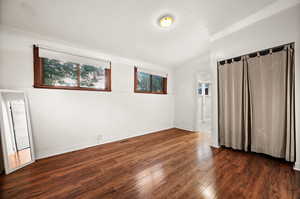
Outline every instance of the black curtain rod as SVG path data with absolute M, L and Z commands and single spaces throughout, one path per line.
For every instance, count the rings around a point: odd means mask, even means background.
M 273 53 L 274 52 L 278 52 L 284 49 L 285 46 L 290 45 L 292 47 L 294 47 L 295 42 L 291 42 L 293 43 L 290 43 L 274 47 L 258 51 L 252 53 L 248 53 L 240 56 L 228 59 L 222 60 L 223 61 L 219 61 L 217 62 L 221 65 L 224 65 L 226 63 L 232 63 L 234 61 L 239 61 L 241 60 L 243 56 L 249 56 L 251 58 L 256 57 L 258 53 L 263 56 L 269 54 L 271 49 Z

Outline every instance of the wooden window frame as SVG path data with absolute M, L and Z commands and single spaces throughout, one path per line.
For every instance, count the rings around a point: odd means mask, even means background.
M 161 77 L 163 78 L 162 85 L 163 91 L 161 92 L 153 92 L 152 89 L 152 76 L 154 75 L 150 74 L 149 73 L 150 77 L 150 91 L 142 91 L 138 90 L 138 71 L 137 67 L 134 67 L 134 92 L 136 93 L 153 94 L 167 94 L 167 77 Z
M 60 86 L 44 85 L 43 82 L 43 67 L 42 58 L 39 57 L 39 49 L 35 44 L 33 47 L 34 71 L 34 83 L 33 87 L 35 88 L 52 89 L 56 89 L 75 90 L 96 91 L 111 92 L 111 66 L 109 69 L 105 69 L 105 82 L 106 88 L 104 89 L 90 88 L 80 87 L 80 66 L 78 63 L 77 68 L 78 77 L 77 81 L 77 85 L 76 87 L 64 86 Z

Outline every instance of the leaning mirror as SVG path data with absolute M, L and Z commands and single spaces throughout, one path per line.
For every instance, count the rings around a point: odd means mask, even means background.
M 34 154 L 32 138 L 32 134 L 29 113 L 28 102 L 24 92 L 20 91 L 0 90 L 0 111 L 1 119 L 0 123 L 1 127 L 1 143 L 3 155 L 5 173 L 8 174 L 14 171 L 34 162 L 35 161 Z

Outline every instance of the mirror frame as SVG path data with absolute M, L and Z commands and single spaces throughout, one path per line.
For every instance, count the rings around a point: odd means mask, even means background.
M 34 147 L 33 143 L 32 130 L 30 118 L 29 105 L 27 97 L 24 91 L 16 90 L 8 90 L 0 89 L 0 128 L 2 149 L 3 153 L 4 161 L 5 174 L 9 174 L 17 170 L 35 162 L 35 158 Z M 27 119 L 27 124 L 29 140 L 30 145 L 31 149 L 31 161 L 24 164 L 18 167 L 14 168 L 10 168 L 9 165 L 7 150 L 7 143 L 5 139 L 4 132 L 5 132 L 3 115 L 2 112 L 3 112 L 2 107 L 2 103 L 4 100 L 2 94 L 4 93 L 16 93 L 23 94 L 24 98 L 26 115 Z

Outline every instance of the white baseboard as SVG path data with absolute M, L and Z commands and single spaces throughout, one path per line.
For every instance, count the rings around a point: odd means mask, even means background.
M 214 148 L 220 148 L 220 145 L 211 144 L 210 146 Z
M 300 162 L 296 162 L 294 166 L 294 170 L 299 171 L 300 171 Z
M 196 130 L 188 127 L 184 127 L 186 126 L 176 124 L 174 128 L 180 129 L 188 131 L 190 131 L 194 132 Z
M 41 159 L 50 157 L 66 153 L 83 149 L 95 146 L 109 143 L 131 138 L 148 134 L 157 132 L 174 128 L 175 127 L 171 127 L 169 128 L 165 128 L 158 130 L 150 131 L 141 133 L 137 133 L 132 135 L 113 139 L 105 140 L 103 142 L 99 143 L 95 142 L 97 141 L 93 141 L 77 144 L 79 145 L 75 145 L 66 147 L 59 147 L 54 149 L 39 151 L 36 152 L 35 157 L 37 159 Z
M 221 147 L 218 142 L 211 141 L 210 146 L 214 148 L 220 148 Z
M 36 152 L 36 159 L 41 159 L 50 157 L 66 153 L 83 149 L 90 147 L 92 147 L 98 145 L 99 143 L 94 142 L 90 142 L 88 143 L 83 143 L 76 145 L 65 147 L 60 147 L 48 150 L 44 150 L 39 152 Z

